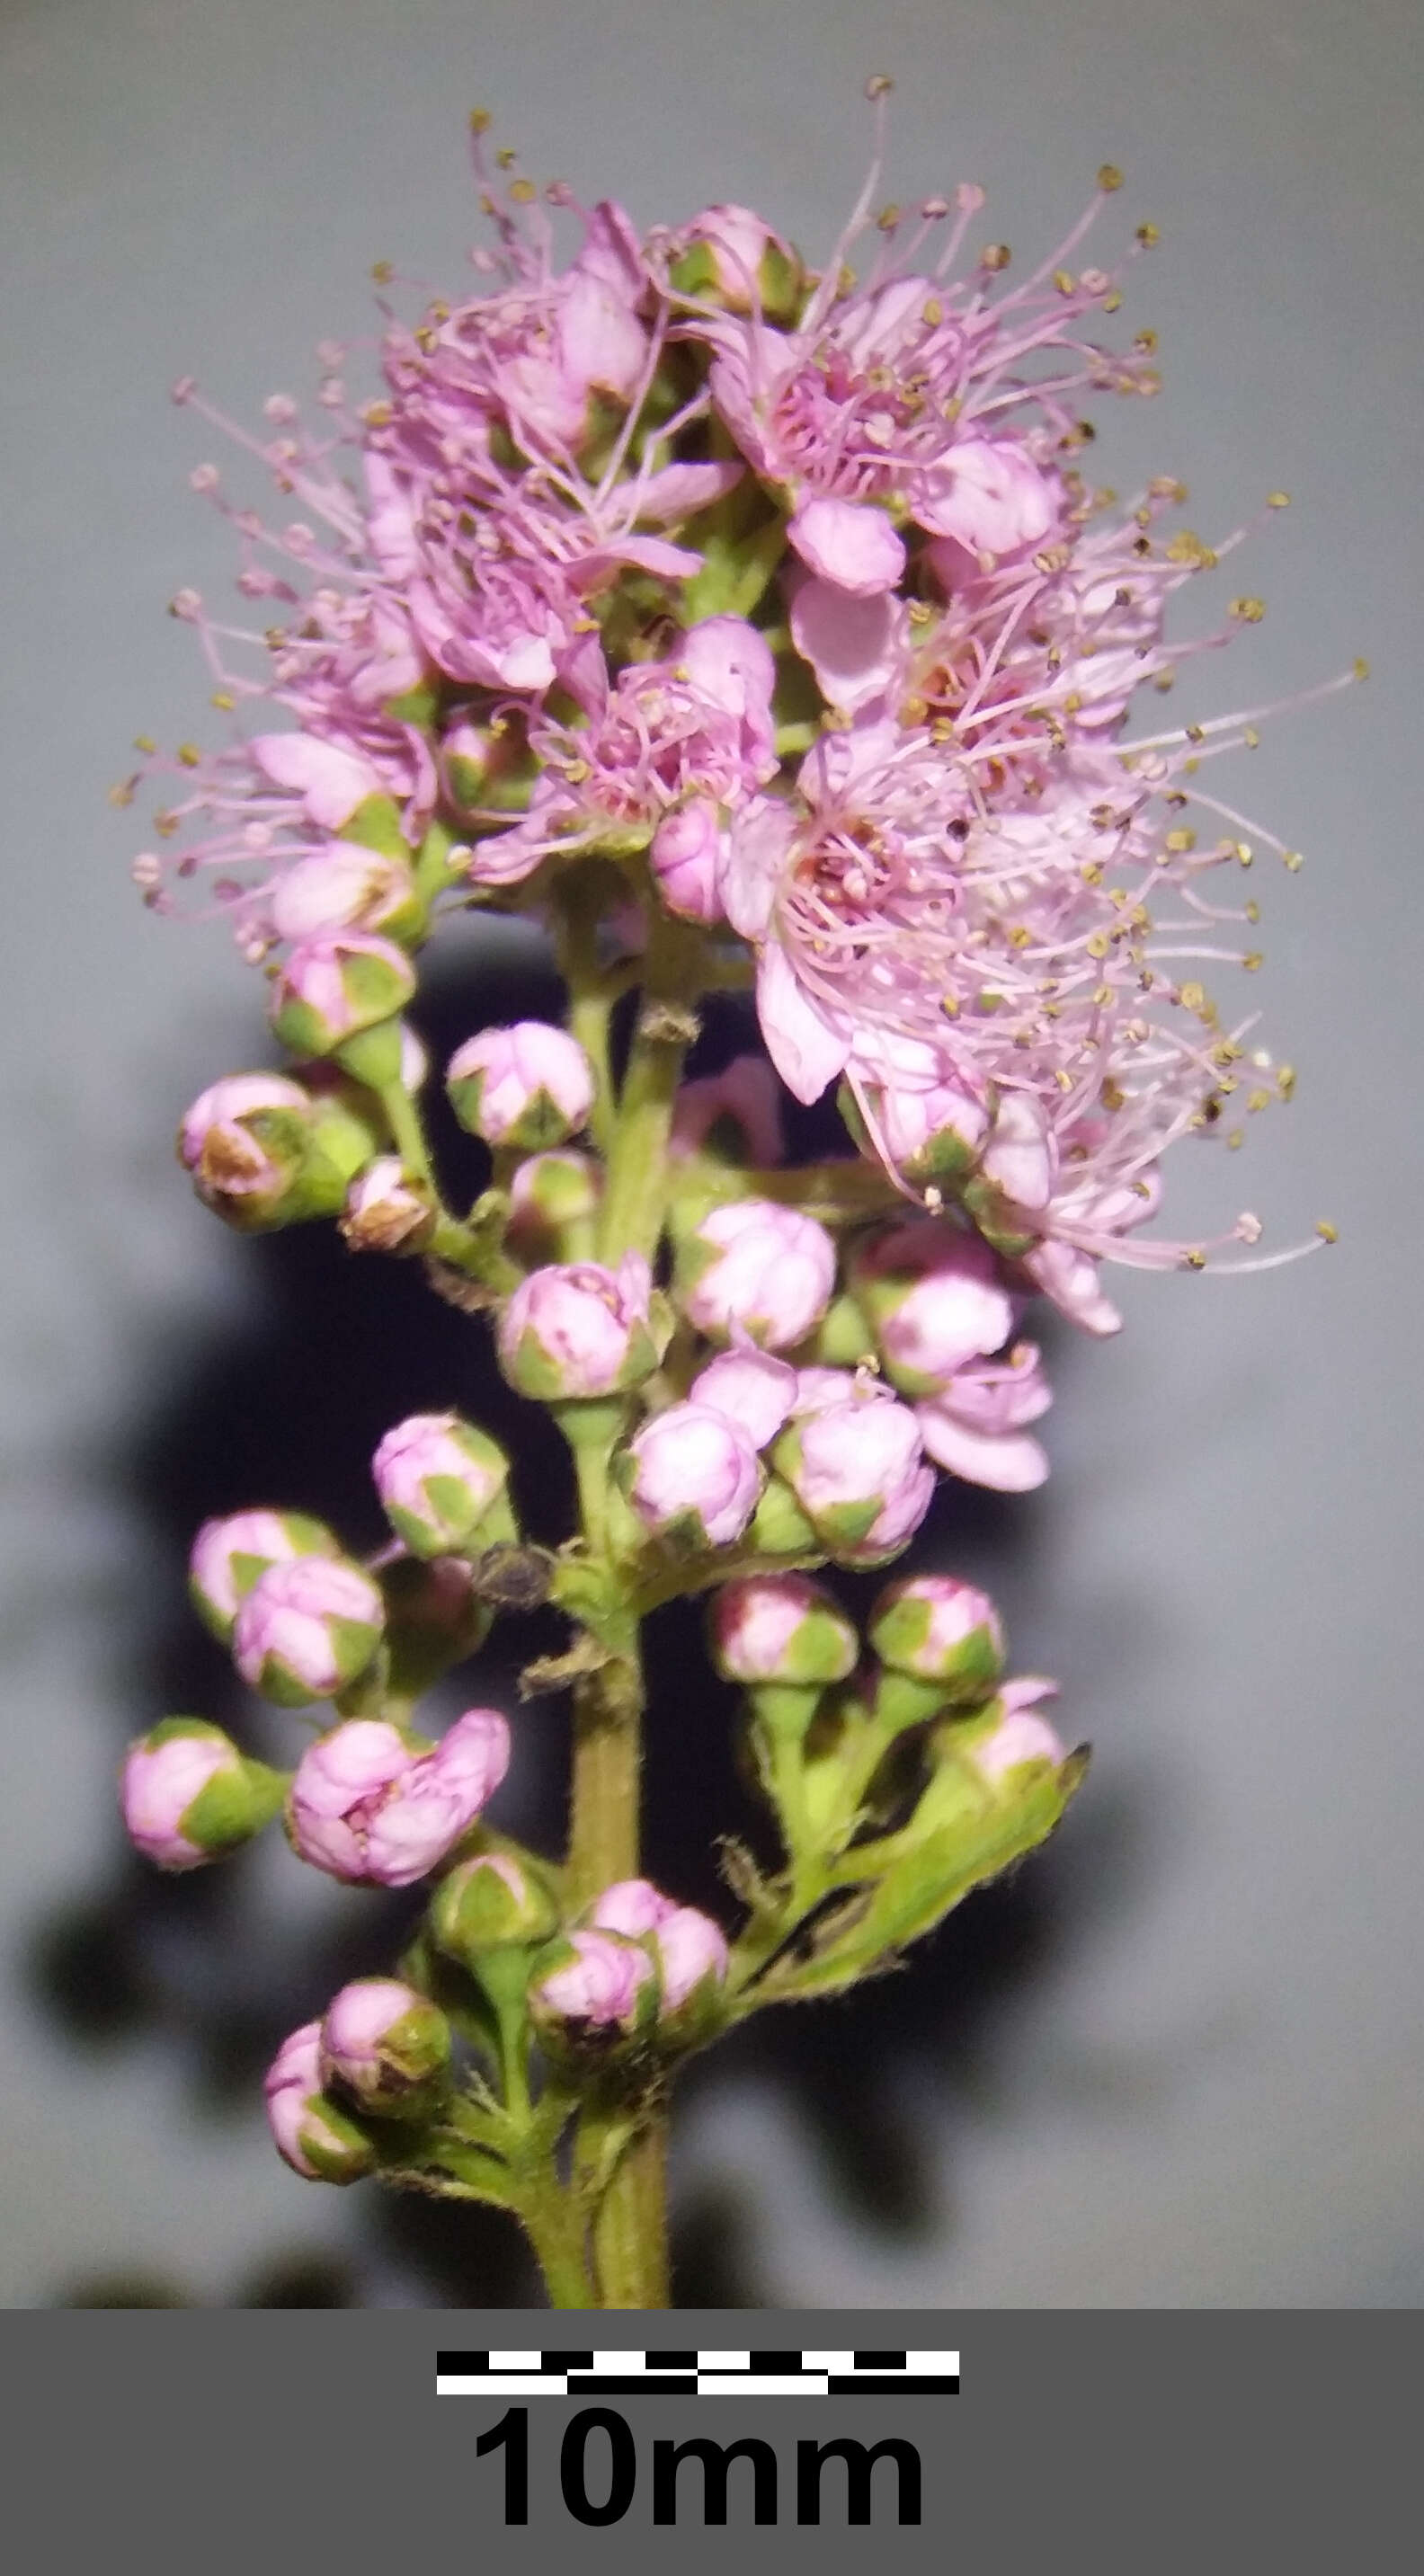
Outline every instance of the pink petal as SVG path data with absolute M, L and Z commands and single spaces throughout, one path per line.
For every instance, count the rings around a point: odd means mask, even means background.
M 857 596 L 868 597 L 895 589 L 905 569 L 905 547 L 882 509 L 824 496 L 801 503 L 787 528 L 790 541 L 814 574 Z
M 772 941 L 764 948 L 758 972 L 757 1003 L 763 1037 L 772 1060 L 793 1095 L 806 1104 L 817 1099 L 843 1069 L 849 1052 L 849 1034 L 837 1034 L 804 992 L 779 942 Z
M 791 633 L 797 650 L 813 667 L 820 690 L 831 705 L 851 715 L 888 687 L 901 652 L 905 617 L 901 604 L 885 591 L 862 597 L 813 576 L 799 586 L 790 610 Z
M 301 792 L 308 816 L 323 829 L 338 830 L 369 795 L 378 791 L 381 783 L 377 770 L 357 755 L 303 733 L 254 736 L 249 747 L 259 767 L 273 784 Z
M 767 935 L 777 888 L 795 832 L 795 821 L 789 809 L 775 798 L 759 798 L 740 812 L 731 823 L 723 855 L 718 892 L 727 918 L 741 937 L 759 941 Z
M 924 1449 L 937 1464 L 966 1481 L 1003 1492 L 1027 1492 L 1043 1484 L 1049 1473 L 1049 1461 L 1040 1443 L 1026 1434 L 995 1436 L 970 1431 L 938 1407 L 928 1403 L 917 1409 Z

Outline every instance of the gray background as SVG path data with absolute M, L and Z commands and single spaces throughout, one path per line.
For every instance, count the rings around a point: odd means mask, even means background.
M 758 201 L 815 255 L 860 181 L 867 69 L 898 75 L 890 191 L 901 199 L 972 176 L 992 191 L 985 229 L 1035 253 L 1068 228 L 1105 156 L 1165 235 L 1130 310 L 1161 328 L 1167 391 L 1159 406 L 1099 408 L 1101 472 L 1181 471 L 1207 535 L 1283 484 L 1296 498 L 1229 578 L 1266 594 L 1271 613 L 1201 693 L 1218 707 L 1286 693 L 1368 651 L 1371 688 L 1272 728 L 1226 785 L 1309 858 L 1297 879 L 1259 862 L 1269 1035 L 1302 1068 L 1301 1097 L 1237 1158 L 1177 1156 L 1177 1208 L 1258 1206 L 1279 1242 L 1332 1215 L 1338 1250 L 1261 1280 L 1126 1279 L 1127 1333 L 1059 1355 L 1051 1486 L 972 1540 L 1011 1613 L 1017 1663 L 1062 1674 L 1071 1725 L 1098 1748 L 1091 1784 L 1059 1842 L 970 1937 L 932 1952 L 913 2012 L 887 1987 L 823 2040 L 815 2079 L 785 2081 L 768 2048 L 691 2087 L 676 2139 L 678 2201 L 765 2305 L 1416 2304 L 1424 2281 L 1420 2207 L 1417 1202 L 1417 739 L 1419 82 L 1417 16 L 1403 4 L 1160 0 L 886 0 L 875 17 L 828 0 L 522 0 L 518 9 L 435 0 L 12 0 L 0 10 L 5 852 L 5 1626 L 1 2302 L 28 2306 L 142 2274 L 193 2300 L 251 2303 L 278 2254 L 339 2257 L 358 2297 L 393 2305 L 446 2295 L 417 2248 L 374 2231 L 367 2195 L 305 2191 L 274 2158 L 250 2094 L 214 2085 L 196 2038 L 213 1981 L 277 1982 L 350 1901 L 263 1853 L 231 1921 L 177 1895 L 142 1931 L 148 2016 L 94 2002 L 123 1911 L 110 1798 L 117 1747 L 150 1716 L 155 1602 L 171 1609 L 177 1539 L 128 1467 L 200 1372 L 242 1365 L 265 1273 L 189 1201 L 166 1155 L 175 1115 L 201 1083 L 254 1055 L 256 989 L 215 932 L 165 930 L 141 913 L 125 877 L 136 834 L 102 802 L 134 732 L 198 729 L 204 696 L 190 637 L 162 614 L 181 580 L 219 591 L 229 549 L 183 478 L 213 442 L 164 399 L 186 368 L 246 417 L 274 386 L 306 391 L 318 337 L 362 329 L 373 257 L 458 287 L 473 227 L 462 114 L 486 99 L 531 169 L 666 219 L 720 197 Z M 74 1952 L 90 1999 L 60 2009 Z

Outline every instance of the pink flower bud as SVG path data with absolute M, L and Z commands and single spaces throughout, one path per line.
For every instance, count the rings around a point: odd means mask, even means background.
M 568 1934 L 569 1960 L 538 1978 L 531 1990 L 531 2002 L 543 2032 L 576 2039 L 584 2029 L 614 2032 L 631 2029 L 638 2016 L 641 1991 L 654 1976 L 654 1962 L 644 1947 L 613 1933 L 589 1929 Z
M 350 1248 L 396 1254 L 416 1254 L 427 1247 L 435 1230 L 437 1212 L 432 1188 L 421 1177 L 409 1171 L 398 1155 L 381 1155 L 352 1181 L 338 1225 Z
M 459 1718 L 436 1747 L 425 1748 L 385 1720 L 351 1720 L 312 1743 L 299 1763 L 288 1801 L 289 1834 L 299 1855 L 342 1881 L 403 1887 L 428 1874 L 448 1855 L 476 1819 L 506 1772 L 510 1750 L 508 1722 L 497 1711 L 476 1709 Z
M 447 1067 L 446 1086 L 460 1123 L 493 1146 L 513 1145 L 536 1149 L 559 1144 L 586 1125 L 595 1097 L 592 1069 L 582 1047 L 563 1029 L 537 1021 L 525 1021 L 512 1026 L 485 1029 L 459 1048 Z
M 713 1660 L 724 1678 L 750 1685 L 775 1684 L 816 1687 L 846 1678 L 855 1668 L 860 1647 L 856 1632 L 830 1595 L 807 1577 L 796 1572 L 753 1576 L 724 1586 L 713 1600 L 710 1623 Z
M 589 1914 L 593 1929 L 649 1941 L 659 1970 L 661 2007 L 674 2013 L 705 1978 L 720 1984 L 725 1977 L 728 1955 L 727 1944 L 717 1924 L 697 1909 L 678 1905 L 646 1880 L 636 1879 L 615 1884 L 601 1894 Z
M 546 1940 L 557 1927 L 558 1910 L 544 1882 L 505 1852 L 485 1852 L 457 1865 L 441 1879 L 428 1913 L 431 1936 L 442 1952 L 468 1966 L 476 1968 L 484 1951 L 508 1946 L 531 1947 Z
M 649 1529 L 679 1537 L 698 1548 L 726 1545 L 740 1536 L 756 1507 L 761 1485 L 755 1450 L 745 1435 L 724 1414 L 693 1402 L 684 1402 L 650 1419 L 636 1435 L 627 1454 L 627 1493 L 634 1508 Z
M 976 1735 L 966 1746 L 967 1756 L 984 1780 L 994 1785 L 1020 1766 L 1032 1762 L 1048 1762 L 1059 1767 L 1067 1757 L 1065 1747 L 1048 1721 L 1038 1713 L 1042 1703 L 1057 1697 L 1057 1683 L 1026 1675 L 1004 1686 L 998 1702 L 999 1714 L 990 1730 Z
M 596 1213 L 600 1196 L 601 1168 L 589 1155 L 571 1151 L 555 1151 L 530 1156 L 518 1165 L 510 1186 L 509 1241 L 521 1250 L 551 1243 L 565 1228 L 586 1221 Z
M 308 1157 L 314 1122 L 313 1102 L 302 1086 L 282 1076 L 258 1073 L 226 1077 L 203 1092 L 185 1114 L 178 1135 L 178 1155 L 204 1202 L 232 1223 L 248 1231 L 280 1223 L 301 1178 Z
M 786 1423 L 797 1398 L 797 1374 L 788 1364 L 749 1345 L 744 1345 L 719 1354 L 697 1376 L 690 1391 L 693 1403 L 719 1412 L 740 1428 L 754 1449 L 764 1449 Z
M 743 1056 L 733 1059 L 721 1073 L 684 1083 L 677 1097 L 670 1142 L 671 1154 L 680 1159 L 700 1151 L 710 1138 L 713 1150 L 718 1147 L 717 1129 L 727 1124 L 739 1131 L 739 1142 L 719 1153 L 719 1160 L 749 1162 L 768 1168 L 780 1165 L 785 1151 L 781 1111 L 781 1090 L 773 1069 L 763 1056 Z
M 889 1161 L 920 1184 L 957 1180 L 971 1168 L 989 1130 L 989 1112 L 979 1100 L 948 1083 L 937 1083 L 924 1088 L 888 1087 L 874 1095 L 874 1107 L 880 1143 Z
M 661 1979 L 661 2006 L 668 2015 L 677 2012 L 699 1986 L 720 1987 L 725 1980 L 729 1950 L 724 1935 L 712 1919 L 693 1907 L 676 1907 L 655 1927 L 653 1938 Z
M 264 2084 L 267 2115 L 273 2138 L 283 2159 L 303 2178 L 342 2183 L 354 2181 L 373 2170 L 376 2150 L 353 2121 L 323 2094 L 321 2070 L 321 2022 L 314 2020 L 288 2036 L 268 2070 Z
M 338 2085 L 367 2113 L 392 2116 L 423 2107 L 449 2070 L 452 2036 L 443 2012 L 415 1989 L 394 1978 L 374 1977 L 348 1982 L 331 2002 L 321 2026 L 320 2065 L 324 2086 Z
M 1050 1470 L 1041 1444 L 1024 1427 L 1044 1414 L 1052 1400 L 1036 1345 L 1017 1342 L 1001 1360 L 972 1362 L 959 1370 L 936 1396 L 916 1408 L 926 1453 L 940 1465 L 961 1478 L 1002 1492 L 1024 1492 L 1043 1484 Z
M 665 1896 L 649 1880 L 637 1878 L 615 1883 L 602 1892 L 590 1910 L 589 1921 L 596 1928 L 615 1932 L 634 1939 L 655 1931 L 678 1910 L 676 1901 Z
M 291 1707 L 334 1696 L 369 1665 L 380 1642 L 384 1617 L 380 1590 L 361 1569 L 345 1560 L 313 1555 L 267 1568 L 238 1609 L 232 1640 L 234 1659 L 243 1678 L 266 1697 Z
M 993 1690 L 1002 1668 L 1004 1649 L 1002 1626 L 992 1601 L 976 1587 L 948 1576 L 927 1575 L 896 1582 L 881 1593 L 873 1606 L 866 1633 L 875 1652 L 888 1668 L 944 1687 L 948 1696 L 961 1701 L 983 1700 Z
M 638 1383 L 658 1364 L 659 1348 L 651 1323 L 651 1272 L 639 1254 L 628 1253 L 615 1272 L 594 1263 L 548 1266 L 531 1273 L 511 1295 L 499 1319 L 497 1342 L 503 1372 L 517 1391 L 546 1401 L 598 1397 Z
M 875 1563 L 899 1551 L 923 1520 L 934 1491 L 934 1472 L 924 1464 L 916 1416 L 877 1381 L 853 1378 L 844 1372 L 818 1369 L 801 1372 L 801 1408 L 776 1447 L 775 1463 L 830 1553 L 844 1563 Z
M 255 1509 L 209 1519 L 193 1540 L 189 1561 L 189 1594 L 196 1610 L 216 1636 L 225 1643 L 230 1639 L 239 1607 L 261 1575 L 272 1566 L 322 1554 L 336 1560 L 341 1554 L 339 1542 L 323 1522 L 302 1513 Z
M 710 797 L 696 797 L 665 815 L 654 834 L 649 853 L 650 864 L 666 907 L 679 917 L 708 925 L 723 917 L 718 885 L 725 836 L 718 807 Z
M 353 842 L 337 841 L 291 864 L 278 879 L 272 901 L 272 920 L 280 940 L 300 943 L 316 934 L 352 929 L 400 935 L 417 927 L 421 913 L 411 870 L 394 859 Z
M 719 205 L 704 210 L 679 232 L 670 280 L 680 293 L 700 298 L 713 297 L 731 311 L 756 315 L 757 319 L 784 322 L 795 318 L 804 280 L 798 257 L 754 211 L 737 205 Z
M 371 1469 L 380 1498 L 394 1529 L 413 1553 L 426 1558 L 458 1550 L 470 1540 L 507 1483 L 508 1460 L 487 1434 L 452 1413 L 412 1416 L 385 1434 L 374 1455 Z
M 802 1341 L 824 1314 L 835 1283 L 836 1251 L 828 1232 L 814 1220 L 770 1201 L 751 1199 L 714 1207 L 698 1226 L 685 1255 L 686 1284 L 681 1302 L 691 1323 L 714 1338 L 729 1339 L 736 1328 L 770 1350 L 790 1348 Z
M 165 1721 L 130 1747 L 122 1775 L 121 1800 L 125 1828 L 136 1847 L 161 1868 L 178 1871 L 197 1867 L 248 1840 L 278 1811 L 283 1786 L 279 1775 L 245 1758 L 222 1730 L 199 1719 L 177 1718 Z
M 326 1056 L 356 1034 L 390 1020 L 405 1007 L 417 988 L 414 970 L 405 952 L 387 939 L 354 931 L 316 934 L 302 941 L 289 955 L 275 982 L 271 1016 L 276 1035 L 299 1055 Z
M 854 1267 L 853 1290 L 874 1331 L 889 1377 L 903 1392 L 925 1395 L 938 1391 L 965 1362 L 999 1349 L 1012 1329 L 1015 1305 L 1002 1281 L 996 1257 L 986 1244 L 949 1226 L 930 1222 L 897 1227 L 874 1239 L 861 1253 Z

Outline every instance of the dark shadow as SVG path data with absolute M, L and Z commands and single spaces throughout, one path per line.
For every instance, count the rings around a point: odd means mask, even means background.
M 493 1365 L 486 1331 L 432 1295 L 417 1264 L 350 1256 L 332 1227 L 314 1226 L 232 1245 L 258 1286 L 250 1320 L 223 1329 L 176 1378 L 154 1357 L 155 1393 L 145 1432 L 108 1471 L 172 1572 L 136 1659 L 118 1677 L 115 1715 L 126 1737 L 170 1710 L 191 1709 L 228 1723 L 254 1750 L 291 1753 L 288 1721 L 253 1708 L 224 1655 L 189 1612 L 182 1586 L 188 1543 L 204 1516 L 260 1501 L 298 1505 L 326 1516 L 357 1551 L 386 1535 L 368 1474 L 376 1440 L 402 1414 L 457 1405 L 510 1447 L 521 1509 L 531 1534 L 556 1539 L 568 1525 L 569 1480 L 562 1445 L 544 1418 L 509 1395 Z M 985 2035 L 1000 2004 L 1050 1967 L 1071 1940 L 1082 1877 L 1050 1854 L 964 1907 L 903 1970 L 836 2004 L 768 2015 L 687 2072 L 687 2098 L 748 2074 L 783 2091 L 819 2143 L 848 2214 L 898 2240 L 938 2238 L 954 2217 L 933 2202 L 934 2135 L 914 2108 L 920 2077 L 981 2088 Z M 260 1920 L 253 1855 L 180 1879 L 161 1879 L 123 1851 L 116 1829 L 112 1882 L 35 1929 L 32 1983 L 71 2043 L 101 2057 L 143 2031 L 161 2030 L 184 2062 L 194 2108 L 209 2118 L 245 2113 L 279 2040 L 349 1976 L 387 1967 L 421 1908 L 421 1892 L 363 1898 L 318 1935 L 277 1944 Z M 701 1654 L 698 1609 L 680 1608 L 651 1623 L 646 1838 L 656 1876 L 680 1897 L 728 1915 L 713 1845 L 726 1832 L 764 1843 L 764 1825 L 736 1771 L 728 1697 Z M 367 2254 L 348 2273 L 325 2256 L 276 2253 L 260 2278 L 234 2284 L 227 2305 L 363 2305 L 393 2273 L 431 2306 L 529 2306 L 539 2291 L 520 2233 L 498 2212 L 373 2191 L 361 2196 Z M 1030 1567 L 1049 1504 L 947 1484 L 909 1562 Z M 676 2295 L 688 2306 L 761 2305 L 745 2213 L 733 2195 L 713 2194 L 683 2210 L 676 2245 Z M 487 1020 L 558 1013 L 557 987 L 537 970 L 481 972 L 466 962 L 432 978 L 418 1017 L 436 1063 Z M 568 1727 L 560 1702 L 547 1700 L 518 1715 L 516 1760 L 495 1812 L 511 1830 L 552 1851 L 561 1835 Z M 478 1694 L 515 1711 L 518 1667 L 561 1642 L 561 1623 L 544 1615 L 499 1625 L 479 1667 Z M 453 1125 L 432 1083 L 437 1150 L 455 1196 L 481 1185 L 483 1152 Z M 70 2305 L 185 2305 L 180 2290 L 114 2277 L 60 2290 Z M 713 1012 L 692 1069 L 710 1069 L 753 1041 L 749 1010 L 730 1003 Z M 823 1152 L 841 1140 L 833 1112 L 792 1112 L 794 1152 Z M 1131 1852 L 1133 1817 L 1098 1811 L 1099 1859 Z M 850 1579 L 846 1595 L 862 1605 L 874 1584 Z

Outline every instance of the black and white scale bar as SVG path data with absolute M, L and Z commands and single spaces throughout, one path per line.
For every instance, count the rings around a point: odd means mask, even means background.
M 775 2350 L 732 2352 L 679 2349 L 438 2352 L 436 2395 L 491 2397 L 565 2396 L 915 2396 L 959 2394 L 959 2352 Z

